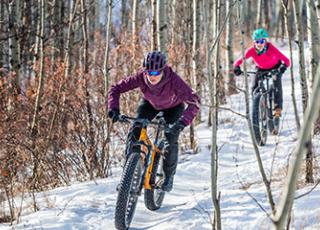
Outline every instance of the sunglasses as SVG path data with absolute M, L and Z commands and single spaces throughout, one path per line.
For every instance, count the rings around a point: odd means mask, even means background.
M 149 76 L 159 76 L 161 73 L 161 71 L 146 71 Z
M 255 43 L 258 44 L 263 44 L 267 41 L 264 39 L 258 39 L 260 40 L 255 40 Z

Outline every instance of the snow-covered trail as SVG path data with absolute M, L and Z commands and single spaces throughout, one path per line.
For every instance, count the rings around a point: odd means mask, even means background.
M 219 173 L 218 178 L 221 195 L 221 213 L 223 229 L 271 229 L 272 226 L 266 214 L 246 192 L 250 193 L 269 214 L 270 209 L 252 146 L 247 126 L 246 120 L 227 111 L 220 111 L 219 118 L 218 143 L 220 148 L 219 155 Z M 199 141 L 200 153 L 195 155 L 184 155 L 180 157 L 173 191 L 166 195 L 162 208 L 153 212 L 146 209 L 143 202 L 143 196 L 140 197 L 132 224 L 132 229 L 195 229 L 212 229 L 210 222 L 212 220 L 213 208 L 211 200 L 210 163 L 210 153 L 209 149 L 211 130 L 203 123 L 197 127 L 196 131 Z M 94 182 L 80 183 L 38 194 L 38 202 L 41 208 L 38 212 L 22 216 L 20 224 L 14 225 L 13 229 L 39 229 L 61 230 L 76 229 L 80 230 L 91 229 L 114 229 L 114 211 L 117 194 L 116 187 L 120 179 L 121 169 L 115 169 L 112 177 Z M 285 175 L 289 156 L 292 154 L 297 136 L 291 99 L 291 84 L 288 71 L 283 78 L 284 110 L 281 122 L 281 128 L 279 136 L 269 136 L 268 144 L 260 149 L 263 162 L 268 178 L 272 172 L 272 185 L 274 198 L 277 204 L 282 188 L 282 180 Z M 312 193 L 295 201 L 293 216 L 293 229 L 320 229 L 320 188 L 316 188 Z M 228 98 L 228 106 L 234 110 L 244 114 L 244 97 L 241 93 Z M 299 81 L 296 79 L 296 96 L 298 100 L 299 109 L 301 109 L 301 102 Z M 296 193 L 301 194 L 309 190 L 313 186 L 307 186 Z M 0 224 L 0 230 L 12 229 L 11 227 Z M 315 141 L 318 150 L 320 141 Z M 243 84 L 239 78 L 239 86 Z

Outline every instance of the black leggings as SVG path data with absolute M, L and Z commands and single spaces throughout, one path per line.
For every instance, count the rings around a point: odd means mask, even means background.
M 184 110 L 184 104 L 180 104 L 174 107 L 168 109 L 160 110 L 156 110 L 147 100 L 143 99 L 138 106 L 136 118 L 141 118 L 151 120 L 161 111 L 164 113 L 164 118 L 167 124 L 172 124 L 176 122 L 181 116 Z M 173 135 L 169 133 L 165 133 L 165 136 L 168 143 L 165 150 L 165 155 L 163 167 L 164 172 L 166 177 L 169 176 L 174 175 L 176 170 L 178 159 L 178 148 L 179 150 L 178 141 L 178 136 Z M 138 141 L 140 136 L 141 130 L 141 124 L 135 122 L 132 126 L 130 131 L 131 135 L 128 139 L 131 143 Z M 139 150 L 139 149 L 134 149 L 134 151 Z M 140 148 L 136 146 L 135 148 Z
M 272 109 L 276 109 L 278 108 L 282 109 L 283 108 L 283 104 L 282 85 L 282 74 L 278 73 L 277 76 L 276 80 L 273 80 L 273 83 L 275 87 L 275 92 L 274 99 L 275 107 Z M 270 69 L 257 69 L 257 73 L 254 78 L 252 84 L 252 94 L 254 91 L 258 86 L 258 78 L 259 72 L 262 72 L 274 69 L 277 69 L 280 65 L 282 63 L 278 64 L 272 68 Z

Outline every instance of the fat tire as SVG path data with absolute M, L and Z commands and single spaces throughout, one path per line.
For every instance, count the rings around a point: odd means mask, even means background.
M 265 95 L 264 97 L 261 93 L 257 93 L 259 94 L 254 95 L 252 108 L 252 122 L 254 134 L 256 141 L 256 142 L 259 146 L 263 146 L 266 144 L 267 138 L 267 127 L 264 127 L 265 131 L 264 130 L 264 135 L 261 135 L 260 128 L 261 130 L 260 123 L 260 102 L 261 100 L 265 100 Z M 267 111 L 265 111 L 266 113 L 265 115 L 267 120 Z
M 159 181 L 156 181 L 157 177 L 157 172 L 158 174 L 159 169 L 162 170 L 162 166 L 160 163 L 160 161 L 161 159 L 159 154 L 156 154 L 154 161 L 152 170 L 150 178 L 150 184 L 154 186 L 153 187 L 152 189 L 145 189 L 144 192 L 144 201 L 146 208 L 152 211 L 159 209 L 161 207 L 165 194 L 165 192 L 160 188 L 156 188 L 154 185 L 158 184 Z
M 133 202 L 131 210 L 128 219 L 126 219 L 129 198 L 132 191 L 130 191 L 134 182 L 139 187 L 141 179 L 141 160 L 140 153 L 135 152 L 130 154 L 127 160 L 122 174 L 120 183 L 118 187 L 118 194 L 115 211 L 115 228 L 122 230 L 128 229 L 130 225 L 133 218 L 138 199 L 138 195 L 134 196 L 135 201 Z

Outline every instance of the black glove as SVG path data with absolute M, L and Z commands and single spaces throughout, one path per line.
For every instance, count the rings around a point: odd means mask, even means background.
M 113 109 L 108 112 L 108 116 L 111 120 L 112 119 L 113 124 L 114 123 L 118 121 L 119 119 L 120 112 L 119 109 Z
M 287 67 L 283 64 L 282 63 L 278 69 L 279 73 L 283 74 L 287 69 Z
M 186 126 L 183 121 L 179 119 L 178 121 L 174 123 L 172 127 L 170 128 L 168 132 L 173 135 L 175 136 L 179 136 L 180 133 Z
M 234 68 L 234 74 L 237 76 L 241 75 L 243 73 L 240 67 L 238 66 Z

